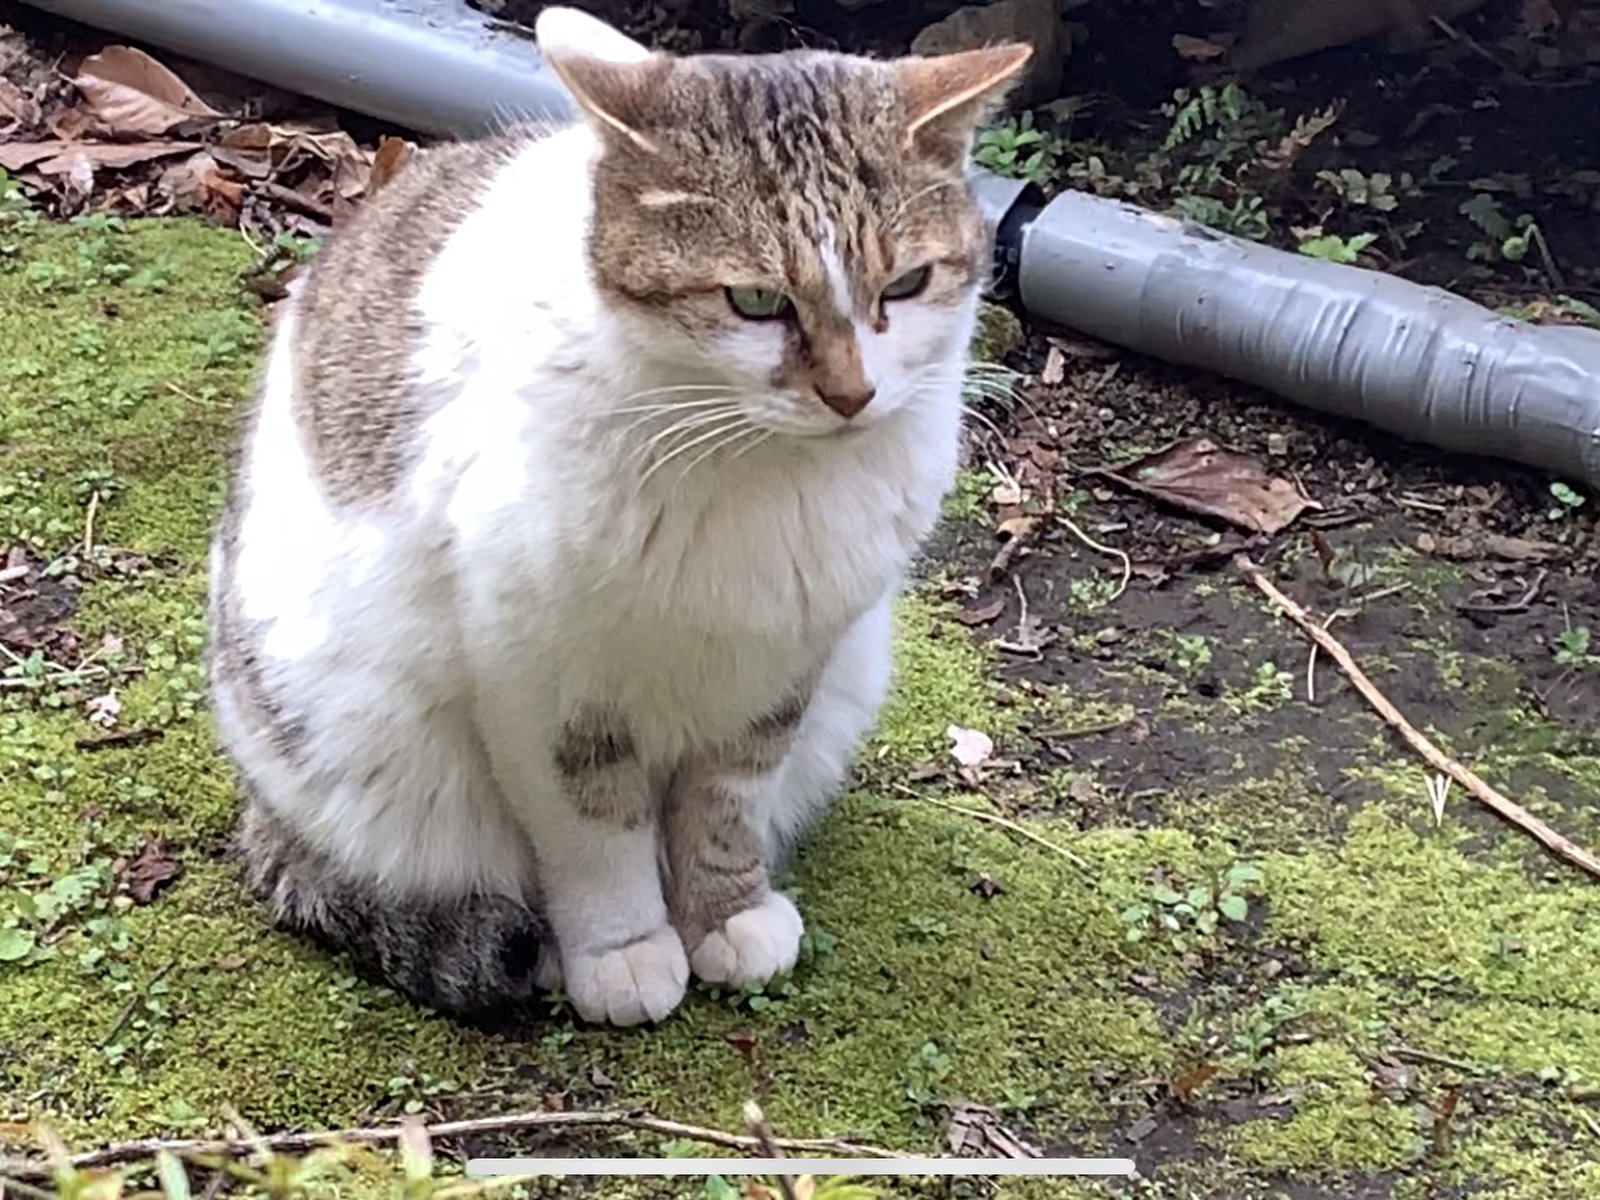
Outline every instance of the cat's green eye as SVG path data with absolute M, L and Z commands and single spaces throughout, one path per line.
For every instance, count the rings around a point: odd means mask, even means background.
M 728 287 L 726 293 L 729 304 L 738 315 L 749 320 L 773 320 L 783 317 L 791 311 L 792 303 L 785 294 L 777 290 L 755 287 Z
M 904 273 L 893 280 L 884 288 L 881 297 L 886 301 L 909 299 L 921 293 L 927 285 L 931 274 L 931 267 L 926 264 L 913 270 Z

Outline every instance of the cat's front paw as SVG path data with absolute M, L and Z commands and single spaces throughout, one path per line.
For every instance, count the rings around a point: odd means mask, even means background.
M 696 976 L 704 981 L 739 986 L 762 983 L 793 968 L 798 956 L 800 940 L 804 928 L 802 920 L 793 903 L 781 893 L 772 890 L 759 904 L 735 914 L 705 936 L 691 952 L 690 964 Z
M 685 994 L 689 969 L 680 937 L 672 927 L 664 927 L 621 947 L 592 953 L 581 950 L 564 956 L 562 973 L 566 992 L 578 1014 L 587 1021 L 624 1026 L 662 1020 L 675 1009 Z

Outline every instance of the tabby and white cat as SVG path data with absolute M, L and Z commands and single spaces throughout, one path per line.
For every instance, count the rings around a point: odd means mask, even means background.
M 956 470 L 961 378 L 988 247 L 964 174 L 972 134 L 1030 54 L 1023 45 L 887 63 L 829 53 L 674 58 L 653 53 L 574 9 L 546 9 L 536 29 L 544 56 L 577 99 L 583 122 L 419 154 L 329 243 L 279 326 L 212 555 L 211 665 L 217 723 L 247 793 L 241 840 L 249 879 L 283 925 L 321 935 L 420 1001 L 461 1014 L 506 1009 L 559 982 L 583 1018 L 626 1025 L 667 1016 L 690 978 L 737 984 L 764 980 L 794 964 L 803 924 L 791 901 L 769 887 L 768 867 L 839 786 L 888 686 L 891 599 Z

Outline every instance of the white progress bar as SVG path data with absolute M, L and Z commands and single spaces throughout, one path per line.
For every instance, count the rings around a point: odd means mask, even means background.
M 752 1159 L 675 1158 L 671 1159 L 627 1158 L 526 1158 L 469 1158 L 464 1169 L 469 1177 L 523 1176 L 527 1177 L 592 1176 L 665 1177 L 721 1175 L 906 1176 L 1077 1176 L 1126 1177 L 1135 1174 L 1135 1162 L 1126 1158 L 953 1158 L 941 1157 L 878 1159 L 811 1158 Z

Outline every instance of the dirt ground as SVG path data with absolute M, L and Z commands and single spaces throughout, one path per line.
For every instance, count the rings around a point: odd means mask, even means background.
M 1427 768 L 1229 564 L 1239 549 L 1324 620 L 1407 717 L 1512 798 L 1581 844 L 1600 847 L 1600 581 L 1595 497 L 1526 469 L 1443 454 L 1029 321 L 974 356 L 1012 374 L 975 391 L 968 464 L 901 612 L 897 694 L 845 800 L 802 853 L 789 880 L 813 934 L 796 975 L 751 995 L 701 991 L 663 1028 L 625 1035 L 581 1026 L 559 1005 L 510 1030 L 468 1030 L 414 1009 L 320 950 L 267 929 L 227 854 L 235 796 L 207 726 L 202 675 L 204 551 L 235 421 L 264 345 L 258 244 L 195 215 L 61 220 L 43 191 L 0 222 L 0 548 L 0 882 L 0 1154 L 35 1160 L 43 1123 L 79 1150 L 138 1136 L 192 1137 L 251 1125 L 265 1131 L 610 1109 L 735 1131 L 752 1096 L 781 1135 L 854 1138 L 902 1150 L 1129 1155 L 1139 1182 L 907 1182 L 895 1196 L 1574 1200 L 1600 1194 L 1600 889 L 1452 788 L 1436 809 Z M 1296 225 L 1375 234 L 1366 263 L 1549 317 L 1559 295 L 1600 304 L 1600 89 L 1582 63 L 1505 81 L 1516 6 L 1493 6 L 1421 57 L 1356 46 L 1271 70 L 1249 85 L 1293 118 L 1344 97 L 1336 144 L 1316 144 L 1271 194 L 1269 240 L 1292 245 Z M 1095 153 L 1130 180 L 1172 121 L 1157 109 L 1187 77 L 1167 45 L 1174 27 L 1206 33 L 1203 5 L 1147 4 L 1148 23 L 1074 9 L 1088 30 L 1066 88 L 1094 99 L 1061 135 L 1062 175 Z M 1099 472 L 1196 436 L 1233 448 L 1314 503 L 1280 534 L 1255 537 L 1128 492 Z M 580 1137 L 506 1133 L 439 1141 L 433 1170 L 445 1186 L 469 1153 L 707 1154 L 695 1140 L 609 1130 Z M 893 4 L 847 19 L 828 3 L 806 1 L 758 38 L 902 49 L 916 26 Z M 1554 264 L 1468 259 L 1479 232 L 1459 209 L 1484 181 L 1544 231 Z M 303 1195 L 392 1195 L 393 1162 L 382 1158 L 294 1164 Z M 637 32 L 691 26 L 708 45 L 746 36 L 714 2 L 618 6 Z M 1316 174 L 1349 166 L 1427 180 L 1390 211 L 1336 202 Z M 721 1197 L 713 1185 L 547 1182 L 518 1194 Z M 32 38 L 79 46 L 83 31 L 50 27 Z M 247 1189 L 196 1166 L 195 1188 Z M 1428 175 L 1447 152 L 1458 184 Z

